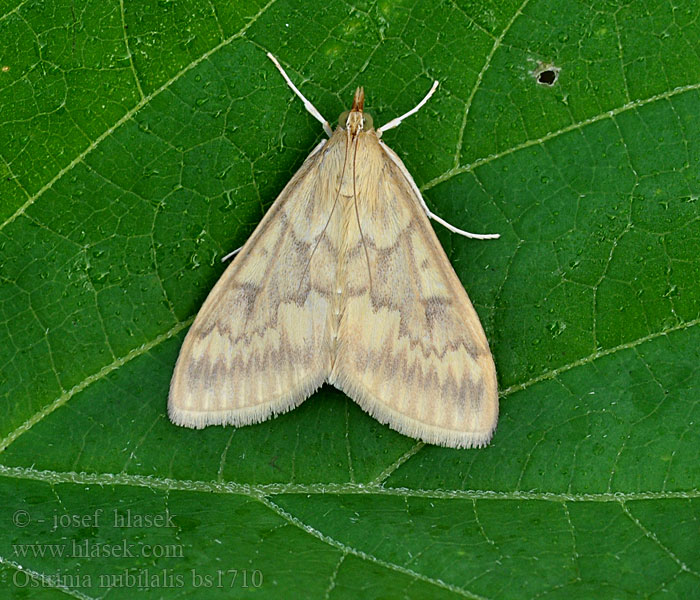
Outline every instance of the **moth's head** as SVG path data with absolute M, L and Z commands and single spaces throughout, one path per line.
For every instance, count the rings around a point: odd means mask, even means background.
M 373 126 L 373 121 L 371 116 L 363 112 L 364 98 L 364 91 L 362 87 L 358 87 L 355 93 L 351 110 L 343 112 L 339 119 L 339 126 L 347 130 L 353 138 L 362 131 L 372 130 Z

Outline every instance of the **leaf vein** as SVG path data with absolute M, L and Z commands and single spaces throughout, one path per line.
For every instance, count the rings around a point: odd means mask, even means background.
M 53 486 L 61 484 L 124 486 L 140 487 L 153 490 L 198 492 L 243 495 L 256 498 L 281 494 L 368 495 L 430 498 L 441 500 L 473 500 L 576 502 L 626 502 L 648 500 L 700 499 L 700 489 L 668 491 L 572 493 L 567 492 L 513 491 L 498 491 L 467 489 L 457 490 L 387 487 L 383 485 L 350 483 L 320 483 L 301 484 L 285 483 L 251 484 L 232 482 L 218 482 L 214 480 L 188 480 L 122 473 L 95 473 L 68 471 L 61 472 L 16 466 L 0 465 L 0 476 L 21 480 L 41 481 Z
M 376 564 L 423 582 L 429 583 L 457 594 L 461 596 L 475 600 L 485 600 L 484 597 L 436 578 L 429 577 L 401 565 L 384 560 L 356 548 L 347 545 L 305 523 L 266 497 L 261 497 L 261 502 L 288 522 L 330 546 L 342 551 L 346 555 L 351 554 L 359 558 Z
M 478 167 L 535 145 L 540 145 L 559 136 L 595 123 L 605 119 L 612 118 L 622 113 L 639 108 L 656 101 L 668 99 L 683 93 L 700 89 L 700 82 L 677 87 L 667 92 L 660 93 L 646 98 L 629 102 L 600 114 L 596 115 L 549 133 L 539 138 L 526 141 L 501 151 L 476 160 L 469 164 L 451 169 L 420 186 L 421 193 L 426 191 L 460 174 L 472 171 Z
M 178 323 L 167 332 L 158 336 L 151 341 L 133 349 L 125 355 L 104 366 L 98 371 L 87 377 L 38 411 L 18 427 L 9 433 L 0 443 L 0 454 L 4 450 L 23 434 L 67 402 L 75 395 L 94 383 L 102 379 L 113 371 L 134 359 L 148 352 L 161 343 L 169 339 L 191 324 L 193 317 Z
M 501 398 L 507 397 L 514 393 L 528 388 L 535 384 L 545 380 L 555 379 L 559 375 L 576 367 L 585 365 L 593 362 L 599 358 L 611 355 L 624 350 L 631 349 L 665 335 L 690 328 L 700 324 L 700 317 L 677 325 L 661 331 L 652 333 L 646 336 L 637 339 L 614 347 L 599 351 L 587 356 L 537 376 L 522 383 L 513 385 L 501 391 Z
M 277 0 L 269 0 L 239 31 L 215 46 L 187 65 L 152 93 L 144 96 L 134 107 L 129 110 L 112 126 L 107 129 L 92 142 L 68 164 L 57 172 L 54 176 L 10 216 L 4 222 L 0 223 L 0 231 L 20 216 L 40 198 L 44 193 L 53 188 L 54 184 L 78 165 L 90 154 L 109 136 L 117 130 L 120 126 L 129 121 L 146 105 L 153 99 L 169 88 L 184 75 L 215 53 L 232 42 L 244 36 L 247 31 Z

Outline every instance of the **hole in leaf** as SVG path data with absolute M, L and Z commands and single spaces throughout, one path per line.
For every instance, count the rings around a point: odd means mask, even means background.
M 557 82 L 561 69 L 551 64 L 538 63 L 538 68 L 532 73 L 538 84 L 550 87 L 554 85 Z
M 538 82 L 542 84 L 549 85 L 553 85 L 556 81 L 557 77 L 557 73 L 553 70 L 546 70 L 541 73 L 538 77 Z

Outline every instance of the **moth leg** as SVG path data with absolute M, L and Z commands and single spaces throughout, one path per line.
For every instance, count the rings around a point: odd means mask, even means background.
M 478 234 L 459 229 L 430 211 L 421 197 L 421 202 L 428 217 L 440 223 L 450 231 L 468 238 L 485 240 L 492 239 L 496 239 L 500 237 L 500 234 Z
M 496 239 L 500 237 L 500 234 L 477 234 L 465 231 L 457 228 L 430 211 L 412 177 L 396 154 L 385 144 L 379 139 L 379 144 L 383 147 L 390 159 L 394 162 L 411 186 L 422 207 L 429 218 L 434 220 L 440 223 L 452 232 L 468 238 L 479 239 Z M 384 131 L 397 127 L 403 120 L 417 112 L 430 98 L 434 93 L 440 83 L 436 80 L 427 94 L 414 108 L 399 117 L 395 118 L 376 130 L 379 138 Z
M 380 138 L 384 131 L 397 127 L 400 123 L 408 117 L 416 113 L 429 99 L 434 93 L 439 84 L 438 80 L 435 80 L 430 90 L 422 100 L 412 109 L 399 117 L 395 118 L 376 130 L 378 138 L 379 136 Z
M 449 223 L 430 211 L 425 202 L 415 182 L 403 163 L 400 159 L 383 141 L 379 140 L 379 143 L 390 159 L 399 169 L 411 187 L 415 195 L 428 217 L 440 223 L 452 232 L 468 238 L 485 240 L 488 239 L 496 239 L 500 237 L 500 234 L 477 234 L 465 231 L 458 228 Z
M 331 137 L 333 132 L 328 122 L 305 96 L 301 93 L 288 76 L 276 58 L 269 52 L 266 54 L 278 69 L 288 85 L 303 102 L 305 107 L 309 113 L 321 123 L 326 134 Z
M 221 262 L 225 262 L 232 257 L 242 250 L 243 246 L 242 246 L 238 248 L 229 253 L 223 257 L 222 256 Z

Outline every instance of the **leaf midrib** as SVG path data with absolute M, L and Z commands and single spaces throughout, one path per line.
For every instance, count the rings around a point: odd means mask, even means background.
M 412 578 L 473 600 L 485 600 L 485 597 L 437 578 L 426 575 L 397 563 L 385 560 L 335 539 L 297 517 L 272 500 L 270 496 L 282 494 L 366 494 L 399 495 L 403 497 L 426 497 L 436 499 L 467 499 L 538 500 L 553 501 L 563 504 L 570 502 L 617 502 L 628 518 L 684 571 L 699 576 L 684 563 L 633 515 L 626 506 L 626 502 L 636 500 L 683 499 L 700 497 L 700 491 L 598 494 L 563 494 L 523 492 L 502 493 L 473 491 L 414 490 L 405 488 L 386 488 L 382 485 L 364 486 L 357 484 L 302 485 L 296 484 L 270 484 L 259 486 L 241 484 L 180 480 L 119 474 L 107 474 L 95 475 L 86 473 L 42 471 L 17 467 L 0 467 L 0 475 L 22 479 L 45 481 L 51 484 L 64 483 L 110 485 L 127 485 L 165 491 L 175 490 L 205 492 L 244 494 L 260 502 L 291 525 L 341 552 L 340 564 L 348 554 Z M 89 597 L 63 586 L 52 585 L 53 581 L 40 572 L 29 570 L 13 561 L 0 557 L 0 564 L 27 572 L 45 585 L 83 599 Z
M 573 502 L 619 503 L 646 500 L 700 499 L 700 489 L 677 491 L 613 492 L 583 493 L 521 491 L 501 492 L 475 489 L 465 490 L 430 489 L 387 486 L 382 484 L 340 483 L 317 483 L 305 484 L 283 483 L 253 484 L 199 480 L 188 480 L 121 473 L 90 473 L 86 472 L 41 470 L 24 467 L 12 467 L 0 465 L 0 476 L 21 480 L 44 482 L 51 485 L 64 484 L 137 487 L 158 491 L 187 491 L 195 493 L 209 493 L 242 495 L 258 499 L 269 496 L 280 495 L 354 495 L 397 496 L 409 498 L 425 498 L 447 500 L 479 500 Z

